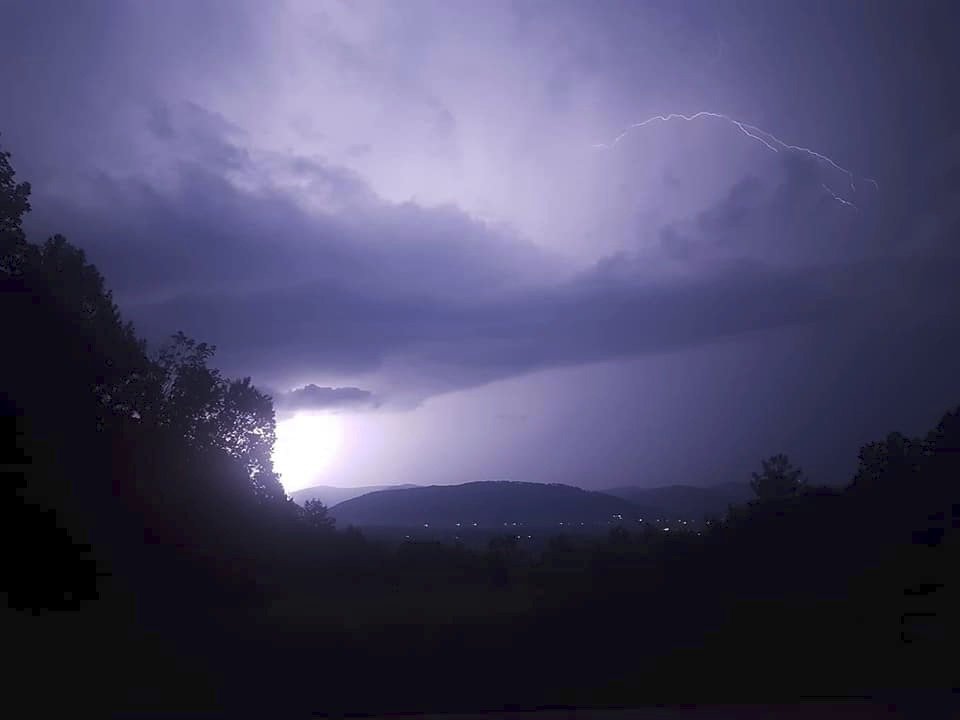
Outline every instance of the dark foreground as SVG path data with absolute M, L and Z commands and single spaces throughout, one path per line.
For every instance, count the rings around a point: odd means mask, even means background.
M 915 700 L 902 705 L 859 699 L 849 699 L 842 701 L 809 700 L 791 704 L 651 706 L 639 708 L 593 709 L 562 708 L 541 710 L 498 712 L 493 714 L 395 715 L 374 717 L 370 720 L 414 720 L 489 720 L 492 716 L 502 720 L 757 720 L 771 718 L 782 720 L 804 720 L 816 718 L 827 720 L 871 720 L 875 718 L 888 718 L 909 717 L 908 713 L 922 708 Z

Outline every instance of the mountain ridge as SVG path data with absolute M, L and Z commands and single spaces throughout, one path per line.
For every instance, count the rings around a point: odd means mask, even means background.
M 436 485 L 402 489 L 390 489 L 364 494 L 333 506 L 330 511 L 339 525 L 411 527 L 435 526 L 442 527 L 456 527 L 457 523 L 490 527 L 516 523 L 528 526 L 602 522 L 635 520 L 643 517 L 644 510 L 627 500 L 603 493 L 563 484 L 528 483 L 513 481 L 477 481 L 455 485 Z
M 409 489 L 420 486 L 413 484 L 398 484 L 394 485 L 387 484 L 383 485 L 375 485 L 348 487 L 325 485 L 317 485 L 299 489 L 288 493 L 293 501 L 301 505 L 309 500 L 318 500 L 329 507 L 359 496 L 379 491 L 395 489 Z

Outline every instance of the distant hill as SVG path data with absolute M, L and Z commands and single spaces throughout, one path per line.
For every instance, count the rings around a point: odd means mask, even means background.
M 505 523 L 522 523 L 528 527 L 555 526 L 562 522 L 577 523 L 599 523 L 615 519 L 619 515 L 626 521 L 642 516 L 641 511 L 631 502 L 611 495 L 564 485 L 500 481 L 485 481 L 456 485 L 419 487 L 372 492 L 343 502 L 330 509 L 339 526 L 422 527 L 426 524 L 436 527 L 455 527 L 458 522 L 471 527 L 476 523 L 481 527 L 501 526 Z
M 320 485 L 294 491 L 289 495 L 296 503 L 301 505 L 309 500 L 319 500 L 325 505 L 329 507 L 368 493 L 393 489 L 406 489 L 418 487 L 412 484 L 400 484 L 396 485 L 382 485 L 351 487 L 343 487 Z
M 638 505 L 655 508 L 658 513 L 669 518 L 682 518 L 699 520 L 706 514 L 724 514 L 730 504 L 736 505 L 745 503 L 754 496 L 749 483 L 730 483 L 709 487 L 701 487 L 685 485 L 674 485 L 648 488 L 633 486 L 621 487 L 604 490 L 607 494 L 627 500 Z

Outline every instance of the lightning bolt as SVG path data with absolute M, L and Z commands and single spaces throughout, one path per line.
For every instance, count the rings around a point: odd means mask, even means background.
M 836 201 L 859 212 L 859 208 L 855 204 L 841 196 L 824 183 L 821 183 L 821 187 Z
M 725 114 L 707 111 L 701 111 L 691 115 L 672 113 L 665 115 L 655 115 L 629 126 L 610 142 L 594 144 L 594 148 L 609 150 L 613 148 L 632 132 L 656 122 L 668 122 L 674 120 L 681 120 L 689 122 L 705 118 L 718 119 L 736 127 L 740 132 L 776 154 L 782 151 L 792 151 L 801 153 L 831 167 L 847 176 L 851 190 L 856 192 L 856 176 L 852 171 L 842 166 L 830 157 L 810 148 L 787 143 L 771 133 L 755 126 L 735 119 Z M 837 201 L 846 206 L 857 209 L 854 203 L 838 194 L 822 182 L 823 189 Z M 876 180 L 871 178 L 864 178 L 864 182 L 870 183 L 879 191 L 879 186 Z

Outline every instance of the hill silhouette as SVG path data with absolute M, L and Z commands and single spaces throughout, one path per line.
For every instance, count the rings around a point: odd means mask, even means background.
M 419 486 L 412 484 L 398 484 L 396 485 L 375 485 L 351 487 L 344 487 L 324 485 L 318 485 L 294 491 L 288 495 L 298 504 L 302 505 L 308 501 L 319 501 L 329 507 L 356 497 L 373 492 L 398 489 L 411 489 Z
M 643 511 L 628 501 L 604 493 L 587 491 L 574 486 L 507 481 L 480 481 L 457 485 L 421 487 L 374 492 L 357 497 L 334 506 L 331 511 L 340 526 L 421 527 L 425 524 L 440 527 L 455 527 L 458 522 L 464 525 L 501 526 L 505 523 L 522 523 L 526 526 L 548 526 L 562 523 L 604 523 L 615 520 L 633 520 L 643 516 Z
M 753 493 L 748 482 L 731 482 L 708 487 L 685 485 L 673 485 L 654 487 L 627 486 L 608 489 L 603 492 L 629 501 L 638 505 L 653 508 L 662 517 L 699 520 L 708 515 L 724 515 L 730 505 L 739 505 L 751 500 Z

